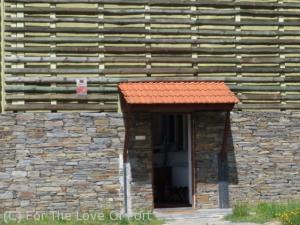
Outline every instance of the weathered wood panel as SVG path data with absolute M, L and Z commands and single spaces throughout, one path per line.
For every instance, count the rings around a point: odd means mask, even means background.
M 6 0 L 5 13 L 5 70 L 5 98 L 7 111 L 45 110 L 56 111 L 65 110 L 116 111 L 118 98 L 116 83 L 130 80 L 195 80 L 226 81 L 242 102 L 235 109 L 242 110 L 300 110 L 300 3 L 292 0 L 278 0 L 254 1 L 238 0 L 233 1 L 223 0 L 202 1 L 187 0 L 16 0 Z M 75 95 L 76 78 L 86 77 L 89 85 L 88 97 Z
M 5 102 L 6 101 L 3 101 L 3 93 L 4 78 L 3 80 L 4 72 L 4 18 L 5 20 L 4 11 L 5 13 L 4 6 L 4 0 L 0 0 L 0 81 L 1 79 L 0 86 L 0 98 L 1 100 L 0 105 L 0 109 L 1 113 L 3 110 L 3 106 Z

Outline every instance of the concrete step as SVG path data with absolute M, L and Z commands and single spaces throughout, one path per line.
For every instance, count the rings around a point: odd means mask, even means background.
M 159 218 L 165 219 L 168 220 L 184 220 L 213 219 L 221 219 L 226 215 L 228 215 L 231 211 L 231 209 L 203 209 L 183 208 L 169 208 L 165 209 L 156 209 L 154 210 L 154 214 Z

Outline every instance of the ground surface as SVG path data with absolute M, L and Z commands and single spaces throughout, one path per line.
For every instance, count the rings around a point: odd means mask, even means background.
M 231 212 L 231 210 L 229 209 L 211 209 L 203 210 L 205 209 L 200 210 L 188 209 L 158 209 L 160 210 L 155 210 L 155 215 L 160 218 L 165 219 L 165 225 L 258 225 L 254 223 L 234 223 L 227 221 L 224 220 L 223 217 Z

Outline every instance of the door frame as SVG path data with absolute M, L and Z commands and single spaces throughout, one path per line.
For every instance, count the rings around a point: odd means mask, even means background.
M 153 208 L 155 208 L 154 195 L 154 185 L 153 187 L 154 181 L 154 149 L 153 136 L 154 116 L 157 115 L 184 115 L 186 118 L 187 125 L 187 129 L 188 155 L 188 165 L 189 187 L 189 203 L 191 204 L 190 208 L 195 208 L 196 206 L 195 193 L 195 173 L 194 152 L 194 141 L 193 134 L 194 136 L 193 129 L 193 120 L 192 113 L 180 112 L 152 112 L 151 115 L 151 141 L 152 159 L 151 157 L 152 163 L 152 172 L 151 176 L 152 184 L 152 202 Z
M 192 136 L 192 123 L 191 114 L 187 114 L 186 116 L 187 124 L 187 128 L 188 154 L 188 168 L 189 192 L 189 201 L 193 208 L 194 206 L 194 196 L 193 189 L 194 191 L 193 184 L 194 184 L 193 169 L 194 164 L 193 161 Z

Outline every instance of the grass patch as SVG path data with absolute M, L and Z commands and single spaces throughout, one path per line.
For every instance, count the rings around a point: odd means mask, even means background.
M 300 208 L 300 201 L 289 201 L 291 202 L 281 203 L 261 203 L 254 205 L 253 205 L 246 203 L 240 203 L 234 206 L 232 214 L 229 215 L 224 218 L 227 220 L 229 220 L 233 222 L 246 222 L 263 223 L 268 222 L 274 220 L 280 220 L 283 222 L 281 217 L 285 214 L 289 215 L 288 213 L 297 211 L 298 212 Z M 300 225 L 300 221 L 294 224 L 296 224 L 296 225 Z M 286 225 L 293 225 L 293 223 L 289 224 Z
M 295 209 L 297 210 L 286 212 L 284 213 L 279 216 L 280 221 L 284 224 L 282 225 L 299 225 L 300 223 L 300 209 Z
M 163 224 L 163 221 L 157 218 L 151 213 L 139 213 L 132 217 L 128 217 L 122 216 L 118 214 L 115 214 L 108 212 L 104 213 L 97 213 L 85 214 L 78 216 L 59 216 L 51 214 L 47 215 L 40 215 L 34 218 L 15 219 L 12 217 L 0 220 L 0 225 L 159 225 Z

